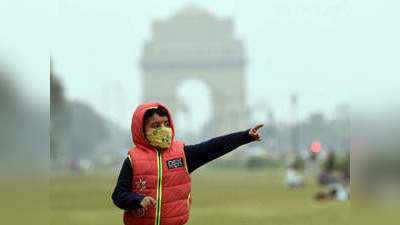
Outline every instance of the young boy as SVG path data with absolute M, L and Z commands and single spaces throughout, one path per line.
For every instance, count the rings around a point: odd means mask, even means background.
M 263 125 L 263 123 L 245 131 L 233 133 L 225 136 L 218 137 L 196 145 L 186 145 L 182 142 L 174 139 L 174 129 L 170 113 L 164 106 L 158 103 L 149 103 L 138 106 L 133 115 L 131 128 L 132 136 L 135 147 L 130 150 L 123 164 L 112 198 L 115 205 L 124 210 L 124 225 L 182 225 L 188 221 L 191 201 L 190 193 L 191 187 L 189 174 L 201 166 L 233 150 L 242 145 L 256 140 L 260 141 L 261 137 L 258 131 Z

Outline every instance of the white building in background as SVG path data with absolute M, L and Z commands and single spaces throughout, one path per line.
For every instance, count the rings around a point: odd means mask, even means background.
M 142 76 L 144 87 L 143 102 L 157 101 L 166 105 L 173 113 L 185 107 L 178 97 L 176 91 L 177 87 L 188 79 L 199 79 L 207 85 L 211 93 L 213 122 L 210 131 L 213 136 L 241 130 L 249 125 L 245 99 L 246 89 L 245 71 L 246 61 L 245 52 L 242 42 L 234 36 L 234 25 L 230 18 L 219 19 L 197 6 L 190 4 L 179 10 L 175 15 L 164 21 L 154 21 L 152 27 L 153 35 L 144 46 L 141 62 Z

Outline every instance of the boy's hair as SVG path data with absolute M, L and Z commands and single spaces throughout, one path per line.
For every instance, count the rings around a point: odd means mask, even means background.
M 169 117 L 169 115 L 166 109 L 160 106 L 156 107 L 158 108 L 153 108 L 146 111 L 143 118 L 143 131 L 148 118 L 154 115 L 155 113 L 159 115 L 160 116 L 165 116 L 169 118 L 167 119 L 171 119 Z

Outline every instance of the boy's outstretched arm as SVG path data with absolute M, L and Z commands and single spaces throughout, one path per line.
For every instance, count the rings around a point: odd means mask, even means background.
M 211 161 L 237 148 L 242 145 L 249 143 L 256 140 L 259 141 L 261 140 L 261 136 L 259 130 L 264 124 L 259 124 L 252 128 L 244 131 L 232 133 L 227 135 L 217 137 L 201 143 L 194 145 L 185 145 L 184 147 L 186 160 L 189 174 L 194 171 L 194 170 Z
M 112 199 L 115 205 L 120 208 L 124 210 L 133 210 L 137 209 L 141 207 L 140 203 L 141 203 L 145 196 L 140 194 L 132 193 L 132 181 L 133 177 L 132 166 L 130 162 L 129 158 L 126 158 L 121 169 L 116 186 L 112 195 Z

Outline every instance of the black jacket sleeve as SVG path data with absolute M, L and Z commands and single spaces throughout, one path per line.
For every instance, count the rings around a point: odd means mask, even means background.
M 132 183 L 133 175 L 132 166 L 129 158 L 126 158 L 123 163 L 118 179 L 116 186 L 112 195 L 112 199 L 115 205 L 121 209 L 126 210 L 134 210 L 140 208 L 140 203 L 143 199 L 146 196 L 141 194 L 132 193 Z
M 243 131 L 234 133 L 214 138 L 196 145 L 185 145 L 184 147 L 186 160 L 189 173 L 193 172 L 194 170 L 211 161 L 235 149 L 244 144 L 254 141 L 254 139 L 249 134 L 250 129 Z

